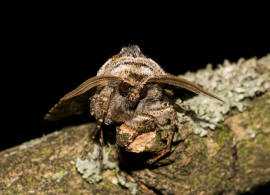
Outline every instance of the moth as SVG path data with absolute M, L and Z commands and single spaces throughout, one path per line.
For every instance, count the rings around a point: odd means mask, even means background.
M 151 164 L 157 161 L 165 155 L 170 152 L 172 141 L 177 125 L 176 111 L 169 95 L 164 92 L 164 84 L 176 87 L 183 88 L 196 94 L 202 94 L 221 101 L 221 99 L 205 90 L 201 87 L 183 78 L 174 76 L 165 72 L 157 63 L 143 54 L 137 45 L 122 48 L 119 54 L 112 57 L 99 69 L 96 76 L 89 79 L 84 82 L 75 89 L 64 96 L 60 100 L 54 107 L 49 110 L 45 117 L 46 120 L 56 120 L 71 116 L 88 112 L 95 117 L 97 124 L 95 129 L 91 133 L 93 139 L 98 138 L 101 145 L 104 145 L 103 125 L 116 124 L 116 144 L 126 151 L 136 153 L 144 152 L 147 143 L 149 147 L 149 142 L 164 126 L 168 130 L 166 133 L 164 146 L 152 151 L 156 154 L 146 162 Z

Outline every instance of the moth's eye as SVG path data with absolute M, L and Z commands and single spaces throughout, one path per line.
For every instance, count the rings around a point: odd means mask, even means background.
M 142 99 L 146 97 L 148 88 L 147 87 L 145 84 L 144 87 L 141 89 L 140 94 L 140 99 Z
M 119 85 L 119 91 L 122 96 L 126 96 L 128 94 L 131 87 L 131 85 L 126 82 L 124 82 L 122 81 Z

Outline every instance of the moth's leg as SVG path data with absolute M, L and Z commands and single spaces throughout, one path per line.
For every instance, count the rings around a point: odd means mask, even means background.
M 100 91 L 95 94 L 90 100 L 90 111 L 91 115 L 94 115 L 97 120 L 97 125 L 94 131 L 89 133 L 92 139 L 96 139 L 101 130 L 103 124 L 107 115 L 110 104 L 112 97 L 114 94 L 114 88 L 112 87 L 106 86 L 108 87 L 105 87 Z
M 94 131 L 95 132 L 90 133 L 92 139 L 96 139 L 99 134 L 99 141 L 100 147 L 99 160 L 102 168 L 103 155 L 104 141 L 104 136 L 102 126 L 104 122 L 106 115 L 107 117 L 108 110 L 110 106 L 111 100 L 114 94 L 114 89 L 111 87 L 107 86 L 102 90 L 91 98 L 90 107 L 91 114 L 94 115 L 97 120 L 97 125 Z
M 167 147 L 156 156 L 148 160 L 147 163 L 148 164 L 150 165 L 156 162 L 162 158 L 171 151 L 171 146 L 174 134 L 174 131 L 169 131 L 168 140 L 166 146 Z
M 101 127 L 100 131 L 100 135 L 99 139 L 100 147 L 99 159 L 101 167 L 101 170 L 103 168 L 102 163 L 103 159 L 103 155 L 104 141 L 103 133 L 103 129 Z
M 98 134 L 101 130 L 103 119 L 100 119 L 95 122 L 97 123 L 96 127 L 92 133 L 90 128 L 89 131 L 90 129 L 90 132 L 91 137 L 94 141 L 94 138 L 95 140 Z
M 101 151 L 103 151 L 104 143 L 103 131 L 102 126 L 103 119 L 98 119 L 96 123 L 97 123 L 96 127 L 94 131 L 94 132 L 90 132 L 91 137 L 93 140 L 96 139 L 98 134 L 99 134 L 99 142 L 100 146 L 99 159 L 101 166 L 102 169 L 103 152 Z M 91 129 L 89 130 L 91 131 Z
M 164 122 L 161 120 L 166 119 L 170 119 L 168 120 L 170 123 L 170 129 L 168 130 L 168 134 L 167 139 L 166 148 L 162 151 L 156 156 L 152 158 L 147 161 L 147 164 L 152 164 L 156 162 L 162 158 L 171 151 L 172 141 L 174 136 L 175 130 L 175 129 L 177 126 L 178 121 L 177 120 L 177 116 L 176 112 L 173 107 L 174 106 L 169 105 L 163 110 L 163 114 L 157 117 L 157 121 L 160 123 Z

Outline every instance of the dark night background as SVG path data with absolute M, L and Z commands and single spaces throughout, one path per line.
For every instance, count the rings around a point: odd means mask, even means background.
M 2 27 L 4 34 L 2 38 L 4 50 L 2 61 L 2 99 L 2 120 L 0 142 L 0 150 L 15 146 L 30 140 L 52 132 L 64 126 L 80 121 L 93 121 L 92 117 L 83 117 L 79 120 L 50 123 L 44 121 L 43 117 L 50 108 L 64 95 L 75 88 L 85 80 L 95 75 L 99 68 L 106 60 L 120 51 L 121 47 L 137 44 L 145 55 L 151 58 L 161 65 L 167 72 L 177 75 L 190 71 L 194 71 L 205 67 L 207 63 L 211 63 L 215 67 L 226 59 L 233 62 L 237 61 L 240 57 L 249 58 L 256 56 L 260 58 L 270 52 L 268 22 L 263 20 L 268 16 L 261 15 L 263 11 L 255 17 L 252 11 L 243 9 L 239 17 L 234 17 L 238 10 L 223 12 L 219 10 L 207 17 L 202 12 L 195 16 L 190 12 L 186 14 L 183 10 L 173 11 L 164 7 L 164 10 L 153 13 L 146 11 L 144 16 L 141 9 L 135 10 L 123 10 L 116 16 L 114 12 L 104 15 L 105 10 L 94 13 L 92 8 L 73 9 L 72 4 L 68 8 L 60 6 L 56 8 L 46 7 L 38 5 L 34 10 L 24 4 L 23 8 L 19 7 L 5 15 Z M 173 16 L 166 17 L 165 10 Z M 224 19 L 220 18 L 221 15 L 225 15 Z

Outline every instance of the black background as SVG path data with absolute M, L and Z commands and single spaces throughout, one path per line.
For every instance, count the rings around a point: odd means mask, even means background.
M 106 10 L 94 13 L 92 8 L 78 9 L 71 6 L 54 8 L 38 5 L 35 9 L 25 6 L 18 6 L 4 17 L 6 23 L 2 31 L 6 34 L 2 38 L 4 48 L 2 62 L 2 100 L 2 124 L 0 142 L 0 150 L 14 146 L 33 138 L 43 136 L 61 127 L 55 123 L 48 123 L 43 120 L 43 116 L 61 97 L 87 79 L 95 75 L 100 66 L 109 58 L 119 52 L 122 47 L 134 44 L 139 45 L 144 54 L 159 63 L 166 71 L 176 75 L 206 67 L 206 63 L 211 63 L 215 66 L 227 59 L 231 61 L 236 61 L 241 57 L 249 58 L 254 56 L 261 57 L 270 52 L 267 24 L 261 15 L 251 16 L 248 10 L 236 17 L 229 18 L 228 14 L 223 19 L 218 16 L 225 15 L 219 10 L 208 17 L 201 13 L 195 16 L 193 12 L 171 11 L 166 8 L 162 11 L 150 12 L 139 9 L 122 11 L 117 15 L 113 9 L 108 14 Z M 68 120 L 63 124 L 68 125 Z M 94 120 L 90 116 L 89 120 Z

